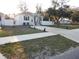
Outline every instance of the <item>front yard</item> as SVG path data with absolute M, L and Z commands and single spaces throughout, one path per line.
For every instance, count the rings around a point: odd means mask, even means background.
M 62 53 L 70 49 L 70 48 L 74 48 L 79 46 L 79 44 L 62 36 L 60 35 L 56 35 L 54 36 L 53 36 L 42 38 L 30 40 L 25 41 L 21 42 L 12 43 L 11 45 L 11 43 L 3 45 L 0 45 L 0 52 L 9 59 L 35 59 L 37 57 L 41 58 L 40 59 L 45 57 L 46 56 L 54 56 L 54 55 Z
M 33 28 L 31 28 L 24 26 L 17 26 L 15 27 L 3 27 L 2 31 L 1 29 L 0 32 L 0 37 L 10 36 L 17 35 L 28 34 L 37 33 L 44 32 Z
M 67 24 L 64 25 L 62 24 L 58 26 L 56 25 L 52 25 L 49 27 L 53 27 L 65 29 L 79 29 L 79 25 L 75 25 Z

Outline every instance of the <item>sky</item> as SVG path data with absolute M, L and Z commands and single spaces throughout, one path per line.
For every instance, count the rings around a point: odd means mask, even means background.
M 38 5 L 42 7 L 42 10 L 46 10 L 47 8 L 51 7 L 51 0 L 0 0 L 0 12 L 2 12 L 6 14 L 11 14 L 15 13 L 15 14 L 19 13 L 19 5 L 18 7 L 19 3 L 19 2 L 24 1 L 26 1 L 27 6 L 28 10 L 28 11 L 33 12 L 37 11 L 36 10 L 36 5 Z M 71 6 L 79 7 L 79 0 L 70 0 L 70 2 L 66 3 Z

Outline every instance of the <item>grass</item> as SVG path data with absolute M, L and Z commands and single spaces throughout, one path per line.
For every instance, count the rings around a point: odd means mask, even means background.
M 10 36 L 17 35 L 28 34 L 37 33 L 44 32 L 36 29 L 35 29 L 23 26 L 17 26 L 15 27 L 3 27 L 1 31 L 0 29 L 0 37 Z
M 65 24 L 65 25 L 62 24 L 58 26 L 57 25 L 53 25 L 49 27 L 53 27 L 65 29 L 78 29 L 79 27 L 79 25 L 76 25 L 72 24 L 74 25 L 69 24 Z
M 65 52 L 66 51 L 70 48 L 73 47 L 74 48 L 78 46 L 79 46 L 79 44 L 62 36 L 60 35 L 56 35 L 54 36 L 53 36 L 42 38 L 30 40 L 26 41 L 13 43 L 11 45 L 11 43 L 3 45 L 0 45 L 0 52 L 5 55 L 8 59 L 13 57 L 17 57 L 18 55 L 18 58 L 16 59 L 25 59 L 29 58 L 29 55 L 30 57 L 33 53 L 33 55 L 37 53 L 40 53 L 46 50 L 46 51 L 50 51 L 50 55 L 54 55 Z
M 0 30 L 0 37 L 8 36 L 9 35 L 6 31 L 2 30 Z

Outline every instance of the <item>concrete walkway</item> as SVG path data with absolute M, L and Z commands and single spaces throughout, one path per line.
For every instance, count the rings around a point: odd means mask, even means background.
M 54 34 L 50 32 L 44 32 L 42 33 L 31 34 L 25 35 L 20 35 L 14 36 L 4 37 L 0 38 L 0 45 L 8 43 L 12 43 L 22 41 L 34 39 L 39 38 L 46 37 L 54 35 L 58 35 L 56 34 Z
M 46 31 L 51 32 L 55 34 L 59 34 L 65 37 L 77 42 L 78 44 L 79 42 L 79 29 L 70 30 L 57 28 L 44 26 L 32 26 L 33 29 L 34 27 L 40 30 L 44 30 L 45 27 Z

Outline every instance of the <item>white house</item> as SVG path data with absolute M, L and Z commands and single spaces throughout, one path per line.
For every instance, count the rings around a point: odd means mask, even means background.
M 67 18 L 61 18 L 63 19 L 60 18 L 59 20 L 61 24 L 69 24 L 73 21 Z
M 3 21 L 1 21 L 5 19 L 5 15 L 4 14 L 0 12 L 0 24 L 1 26 Z
M 3 19 L 2 22 L 2 26 L 14 26 L 14 19 Z
M 8 18 L 6 18 L 6 15 L 2 13 L 0 13 L 0 26 L 14 26 L 14 25 L 13 22 L 14 24 L 14 19 Z M 7 17 L 8 17 L 8 16 L 7 15 Z
M 45 17 L 42 15 L 36 13 L 32 13 L 28 12 L 26 14 L 22 13 L 20 13 L 16 15 L 15 15 L 14 19 L 11 18 L 7 19 L 5 15 L 6 14 L 1 13 L 0 16 L 0 25 L 7 26 L 13 26 L 26 25 L 53 25 L 55 23 L 53 22 L 49 19 L 50 18 Z
M 45 17 L 39 14 L 27 12 L 26 14 L 21 13 L 16 16 L 15 19 L 15 25 L 53 25 L 54 23 L 49 19 L 43 18 Z

